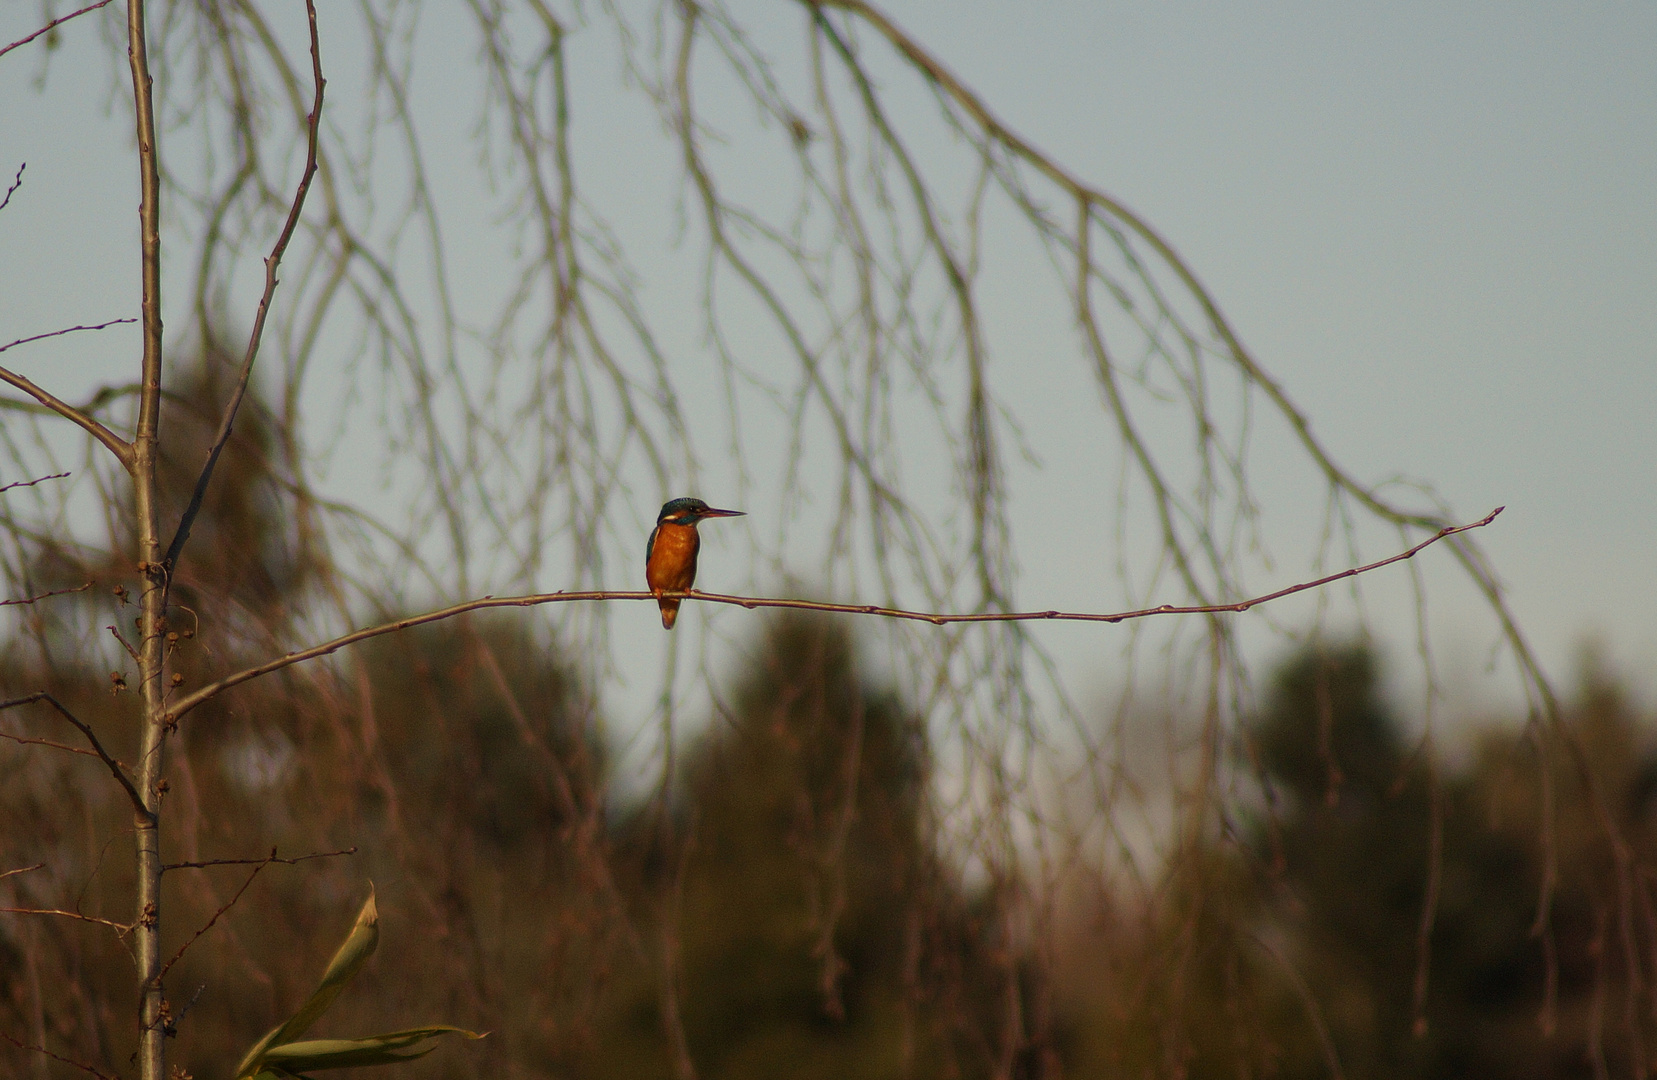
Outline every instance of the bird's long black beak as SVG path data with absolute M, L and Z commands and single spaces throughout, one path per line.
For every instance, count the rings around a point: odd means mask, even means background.
M 745 512 L 711 508 L 707 508 L 697 511 L 697 518 L 703 518 L 746 516 Z

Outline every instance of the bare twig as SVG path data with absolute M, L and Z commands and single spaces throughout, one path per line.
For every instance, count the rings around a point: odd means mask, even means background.
M 49 32 L 59 25 L 84 14 L 107 6 L 113 0 L 98 0 L 98 1 L 62 17 L 54 19 L 35 32 L 0 49 L 0 56 L 32 41 Z
M 290 862 L 296 860 L 278 860 L 274 846 L 269 857 L 257 861 L 248 877 L 234 895 L 215 912 L 204 925 L 197 930 L 160 969 L 152 982 L 159 986 L 168 972 L 184 954 L 191 945 L 215 925 L 219 918 L 227 912 L 240 898 L 265 867 L 276 861 Z
M 348 855 L 354 855 L 359 850 L 355 845 L 350 848 L 327 852 L 317 852 L 290 858 L 282 858 L 277 856 L 274 848 L 270 856 L 262 858 L 233 858 L 190 861 L 163 865 L 163 871 L 233 865 L 261 865 L 276 863 L 291 865 L 310 860 Z
M 142 665 L 142 661 L 138 653 L 119 631 L 117 627 L 113 625 L 109 625 L 105 627 L 112 635 L 123 647 L 135 663 Z
M 195 1007 L 206 987 L 205 983 L 198 985 L 197 989 L 190 999 L 166 1027 L 166 1032 L 170 1035 L 175 1035 L 179 1026 L 187 1015 Z
M 14 875 L 33 871 L 44 867 L 46 863 L 38 863 L 31 866 L 23 867 L 7 871 L 0 872 L 0 880 Z
M 40 477 L 33 480 L 15 482 L 0 486 L 0 494 L 16 488 L 33 486 L 47 480 L 65 478 L 71 475 L 69 471 Z
M 24 598 L 0 600 L 0 607 L 7 606 L 29 605 L 43 599 L 55 596 L 83 592 L 92 587 L 93 582 L 88 582 L 78 587 L 52 590 Z
M 277 271 L 296 227 L 313 178 L 317 170 L 318 133 L 325 83 L 321 66 L 316 13 L 313 0 L 307 0 L 314 92 L 313 107 L 307 118 L 307 157 L 305 167 L 284 226 L 270 254 L 265 260 L 265 283 L 236 386 L 224 410 L 219 427 L 188 504 L 162 561 L 170 583 L 173 570 L 199 512 L 218 460 L 232 432 L 234 421 L 247 389 L 271 303 L 278 284 Z
M 1115 623 L 1159 615 L 1241 613 L 1268 602 L 1367 573 L 1410 558 L 1446 537 L 1489 525 L 1506 507 L 1501 507 L 1472 523 L 1445 527 L 1419 543 L 1388 558 L 1237 602 L 1205 605 L 1167 605 L 1114 613 L 1069 612 L 1056 610 L 1025 612 L 996 612 L 955 615 L 864 605 L 706 593 L 696 590 L 661 595 L 753 608 L 781 608 L 837 613 L 871 615 L 943 625 L 955 623 L 1019 622 L 1040 620 Z M 329 654 L 362 641 L 477 610 L 576 601 L 655 601 L 658 595 L 648 591 L 593 590 L 507 597 L 485 597 L 350 633 L 314 647 L 293 652 L 218 680 L 174 702 L 164 718 L 170 724 L 229 688 L 292 665 Z
M 82 427 L 114 454 L 124 467 L 131 471 L 134 452 L 129 444 L 87 413 L 63 401 L 25 377 L 0 367 L 0 380 L 29 394 L 46 407 Z M 95 329 L 99 327 L 77 327 L 15 341 L 3 348 L 68 332 L 74 329 Z M 133 320 L 119 320 L 127 323 Z
M 106 1073 L 89 1064 L 64 1057 L 49 1050 L 44 1047 L 26 1043 L 17 1039 L 4 1031 L 0 1031 L 0 1038 L 22 1050 L 33 1053 L 38 1053 L 59 1062 L 104 1080 L 120 1080 L 119 1077 Z M 107 4 L 110 0 L 103 0 Z
M 38 745 L 61 750 L 74 754 L 92 757 L 98 757 L 95 753 L 89 750 L 49 739 L 28 737 L 16 735 L 6 732 L 0 732 L 0 738 L 21 745 Z
M 0 368 L 0 379 L 32 396 L 43 405 L 85 429 L 114 454 L 129 471 L 132 467 L 133 451 L 130 445 L 90 415 L 88 411 L 68 404 L 37 385 L 27 378 L 4 368 Z M 0 347 L 0 353 L 17 346 L 79 331 L 94 331 L 117 325 L 137 322 L 132 318 L 122 318 L 99 324 L 79 325 L 17 339 Z
M 117 325 L 134 323 L 138 320 L 134 318 L 121 318 L 98 324 L 78 325 L 17 339 L 5 345 L 0 347 L 0 353 L 17 346 L 81 331 L 95 331 L 105 329 Z
M 0 711 L 17 706 L 43 701 L 49 704 L 82 733 L 91 745 L 97 757 L 104 762 L 114 777 L 127 793 L 137 812 L 141 815 L 148 815 L 144 802 L 120 763 L 108 754 L 90 727 L 80 720 L 52 695 L 46 692 L 38 692 L 22 697 L 0 702 Z
M 52 915 L 107 926 L 124 935 L 133 929 L 132 925 L 119 923 L 105 918 L 90 916 L 68 910 L 22 907 L 0 907 L 0 913 L 13 914 Z
M 27 163 L 25 162 L 20 164 L 13 182 L 9 186 L 3 198 L 0 198 L 0 211 L 5 208 L 14 192 L 20 187 L 22 175 L 26 168 Z

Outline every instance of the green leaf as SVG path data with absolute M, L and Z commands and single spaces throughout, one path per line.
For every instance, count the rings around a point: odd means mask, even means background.
M 448 1025 L 435 1025 L 381 1034 L 359 1039 L 324 1039 L 290 1043 L 272 1048 L 265 1054 L 264 1067 L 281 1072 L 293 1073 L 336 1068 L 391 1064 L 416 1059 L 436 1049 L 431 1045 L 421 1045 L 447 1034 L 457 1034 L 469 1039 L 482 1039 L 484 1035 Z
M 263 1069 L 273 1047 L 279 1047 L 299 1037 L 323 1014 L 376 949 L 378 941 L 378 915 L 372 885 L 370 895 L 360 911 L 352 929 L 333 957 L 316 990 L 292 1017 L 266 1035 L 249 1050 L 233 1075 L 237 1080 L 253 1077 Z

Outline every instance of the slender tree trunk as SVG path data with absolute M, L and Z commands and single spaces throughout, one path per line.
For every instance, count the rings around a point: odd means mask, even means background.
M 131 461 L 138 542 L 137 567 L 142 580 L 137 652 L 143 711 L 142 749 L 136 779 L 145 810 L 135 813 L 136 871 L 135 949 L 139 988 L 139 1074 L 142 1080 L 164 1080 L 164 1042 L 160 942 L 161 896 L 160 808 L 165 731 L 164 640 L 167 585 L 161 568 L 162 550 L 156 507 L 156 469 L 163 335 L 160 292 L 159 179 L 151 78 L 148 68 L 144 0 L 128 0 L 129 58 L 132 70 L 140 170 L 143 352 L 139 414 Z

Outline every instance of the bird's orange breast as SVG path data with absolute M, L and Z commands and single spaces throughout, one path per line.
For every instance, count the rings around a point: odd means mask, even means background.
M 684 591 L 691 588 L 695 578 L 699 538 L 696 527 L 663 522 L 658 526 L 647 561 L 646 578 L 650 590 Z

